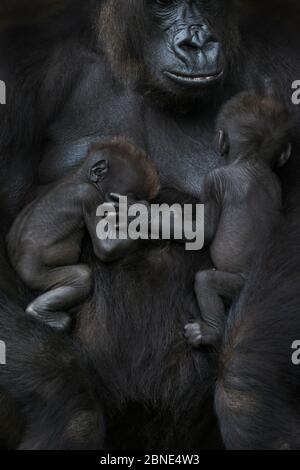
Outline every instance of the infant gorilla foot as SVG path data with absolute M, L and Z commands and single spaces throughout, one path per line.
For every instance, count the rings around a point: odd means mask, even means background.
M 188 342 L 192 347 L 197 348 L 201 347 L 203 345 L 213 345 L 219 342 L 221 338 L 219 334 L 215 331 L 207 329 L 204 325 L 199 322 L 193 322 L 195 323 L 190 323 L 185 326 L 185 336 Z
M 52 328 L 60 331 L 64 331 L 69 329 L 71 325 L 71 320 L 70 316 L 63 312 L 40 312 L 35 309 L 32 305 L 29 305 L 26 310 L 26 313 L 38 320 L 48 325 Z

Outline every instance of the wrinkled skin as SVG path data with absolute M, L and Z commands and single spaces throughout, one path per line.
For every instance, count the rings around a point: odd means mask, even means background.
M 122 262 L 107 266 L 95 261 L 86 243 L 84 260 L 92 266 L 95 283 L 94 299 L 82 308 L 72 337 L 62 336 L 22 317 L 20 309 L 3 299 L 0 314 L 0 332 L 9 345 L 8 367 L 0 370 L 0 385 L 24 407 L 27 429 L 14 437 L 25 448 L 115 448 L 170 449 L 214 448 L 222 446 L 218 427 L 228 448 L 274 448 L 299 446 L 299 415 L 290 396 L 300 379 L 297 373 L 287 382 L 282 364 L 289 364 L 290 337 L 300 332 L 300 323 L 295 313 L 299 306 L 299 256 L 292 238 L 298 234 L 296 204 L 289 212 L 271 257 L 262 262 L 259 271 L 249 284 L 239 304 L 231 314 L 223 352 L 217 354 L 208 349 L 192 350 L 183 339 L 183 326 L 199 314 L 193 290 L 195 272 L 211 267 L 207 252 L 189 253 L 176 243 L 148 244 Z M 13 220 L 20 209 L 33 195 L 37 184 L 44 185 L 57 180 L 80 162 L 89 144 L 101 136 L 125 135 L 146 150 L 158 167 L 162 184 L 159 200 L 169 202 L 197 201 L 203 176 L 221 162 L 214 148 L 214 121 L 221 104 L 240 90 L 258 85 L 269 75 L 276 75 L 278 92 L 289 102 L 289 84 L 300 71 L 296 50 L 299 39 L 280 22 L 269 26 L 268 34 L 263 35 L 266 22 L 258 23 L 257 18 L 241 25 L 231 2 L 178 1 L 104 0 L 99 4 L 92 1 L 82 3 L 38 29 L 7 33 L 2 38 L 1 63 L 4 79 L 11 80 L 14 99 L 4 112 L 11 117 L 0 131 L 0 155 L 12 157 L 2 161 L 1 210 L 6 220 Z M 295 141 L 295 159 L 281 176 L 286 203 L 297 201 L 297 145 Z M 17 127 L 12 124 L 20 109 L 24 110 Z M 215 399 L 219 427 L 213 405 L 216 380 L 217 386 Z M 290 310 L 281 312 L 282 300 Z M 222 367 L 220 371 L 216 363 L 219 357 Z M 287 244 L 285 233 L 291 235 Z

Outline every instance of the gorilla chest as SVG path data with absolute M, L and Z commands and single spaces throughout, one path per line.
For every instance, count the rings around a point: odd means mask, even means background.
M 124 135 L 143 148 L 155 162 L 159 171 L 163 186 L 173 187 L 187 193 L 197 194 L 201 181 L 201 177 L 217 165 L 217 155 L 213 149 L 214 131 L 214 118 L 200 116 L 195 113 L 191 115 L 178 115 L 170 111 L 166 112 L 150 106 L 139 96 L 113 90 L 108 91 L 107 96 L 103 97 L 103 89 L 93 81 L 94 85 L 89 87 L 88 94 L 83 96 L 81 88 L 74 91 L 73 95 L 61 114 L 49 129 L 46 141 L 47 143 L 40 167 L 40 184 L 48 184 L 62 177 L 82 161 L 90 144 L 100 139 L 104 139 L 119 135 Z
M 160 111 L 149 108 L 145 115 L 145 126 L 148 138 L 148 153 L 155 162 L 159 170 L 162 186 L 171 187 L 184 192 L 197 196 L 199 193 L 203 177 L 211 170 L 217 166 L 219 162 L 219 158 L 214 149 L 214 120 L 207 116 L 206 119 L 196 114 L 190 115 L 181 115 L 177 117 Z

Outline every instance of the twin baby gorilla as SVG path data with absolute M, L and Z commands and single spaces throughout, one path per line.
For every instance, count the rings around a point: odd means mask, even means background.
M 225 325 L 225 304 L 233 301 L 239 294 L 249 273 L 257 248 L 274 228 L 279 217 L 282 201 L 280 182 L 273 170 L 284 165 L 291 156 L 292 147 L 289 141 L 290 118 L 284 106 L 273 97 L 244 92 L 229 101 L 221 110 L 217 123 L 219 149 L 227 164 L 208 173 L 204 181 L 200 202 L 205 204 L 205 229 L 209 236 L 208 241 L 211 256 L 215 269 L 198 273 L 196 277 L 195 290 L 200 310 L 199 321 L 187 325 L 184 330 L 188 342 L 195 347 L 217 343 L 222 338 Z M 80 263 L 82 241 L 87 229 L 92 241 L 94 253 L 101 261 L 111 262 L 127 254 L 138 242 L 129 240 L 100 240 L 96 234 L 96 208 L 103 203 L 112 203 L 117 210 L 119 195 L 126 195 L 130 201 L 142 201 L 146 204 L 156 197 L 160 189 L 159 179 L 156 169 L 143 152 L 121 137 L 110 141 L 94 144 L 80 167 L 49 189 L 24 209 L 14 223 L 8 236 L 8 250 L 11 262 L 24 283 L 32 290 L 41 293 L 27 308 L 27 313 L 57 329 L 66 329 L 70 323 L 70 312 L 90 294 L 92 287 L 92 278 L 89 266 Z

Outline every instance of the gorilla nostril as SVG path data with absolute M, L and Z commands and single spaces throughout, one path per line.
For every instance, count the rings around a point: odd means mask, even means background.
M 174 51 L 177 57 L 187 65 L 190 61 L 194 61 L 197 56 L 202 53 L 210 55 L 214 53 L 215 44 L 215 40 L 209 28 L 205 28 L 204 26 L 200 25 L 191 25 L 180 29 L 175 35 L 173 45 Z
M 203 46 L 205 42 L 205 41 L 200 40 L 198 34 L 193 34 L 195 35 L 188 36 L 184 38 L 177 42 L 177 48 L 188 53 L 194 52 L 198 52 Z

